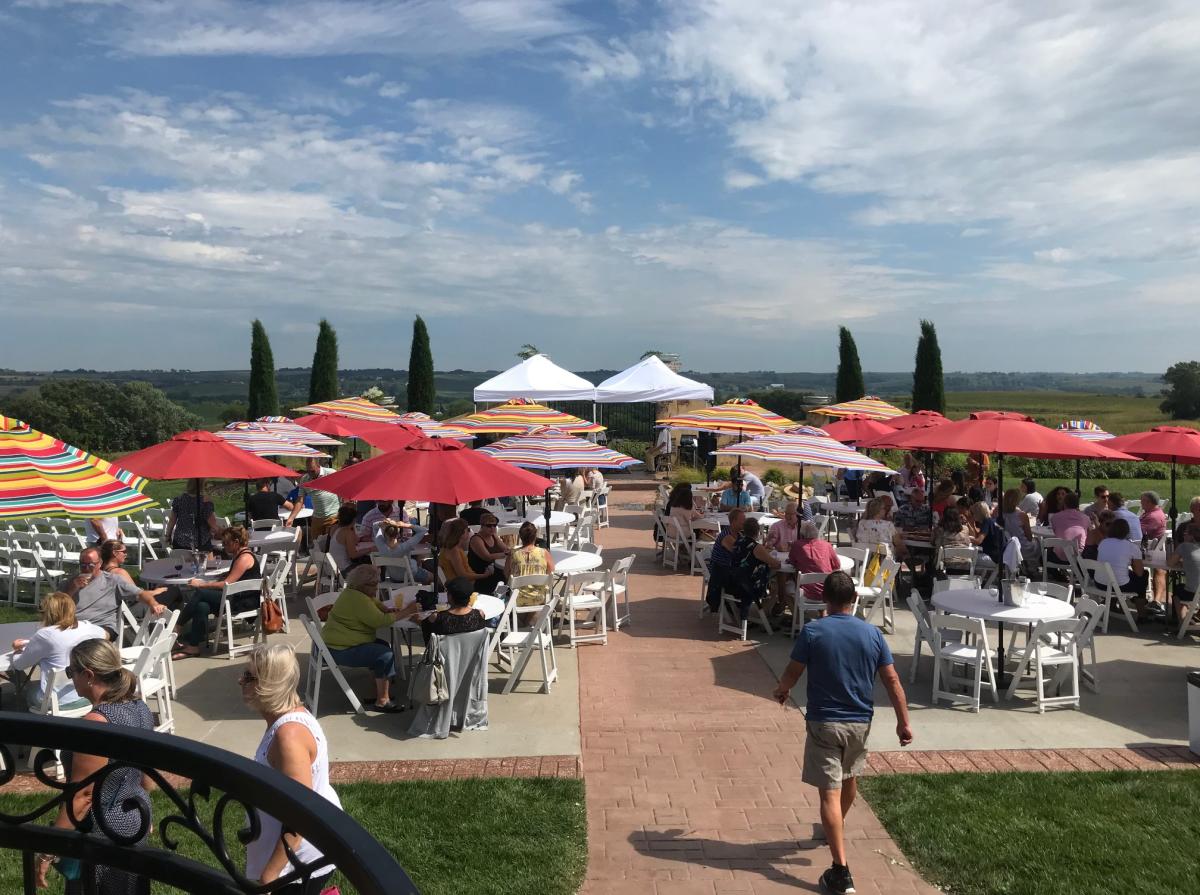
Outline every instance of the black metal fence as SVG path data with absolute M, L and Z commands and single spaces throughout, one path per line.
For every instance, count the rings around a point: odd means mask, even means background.
M 657 404 L 652 403 L 631 403 L 627 404 L 607 404 L 599 405 L 600 422 L 607 427 L 607 434 L 610 439 L 614 438 L 633 439 L 653 442 L 657 434 L 654 428 Z
M 183 738 L 90 722 L 0 711 L 0 725 L 5 743 L 40 749 L 35 766 L 36 777 L 50 789 L 37 807 L 19 815 L 0 810 L 0 847 L 23 852 L 24 893 L 34 895 L 34 853 L 78 859 L 82 865 L 83 893 L 94 892 L 91 867 L 106 866 L 134 873 L 190 893 L 210 895 L 243 895 L 274 892 L 288 886 L 308 883 L 332 863 L 361 895 L 415 895 L 417 889 L 389 852 L 354 820 L 307 787 L 235 754 Z M 153 781 L 173 806 L 170 814 L 154 818 L 135 802 L 121 806 L 138 814 L 138 830 L 116 832 L 96 813 L 97 830 L 85 830 L 87 820 L 72 818 L 73 830 L 50 826 L 64 803 L 70 806 L 79 790 L 92 785 L 101 794 L 104 781 L 117 770 L 135 768 Z M 293 870 L 267 885 L 247 878 L 230 855 L 224 832 L 225 819 L 245 815 L 247 825 L 237 836 L 245 844 L 258 836 L 260 810 L 282 820 L 286 830 L 312 843 L 325 856 L 306 865 L 287 849 Z M 82 781 L 61 783 L 50 774 L 55 761 L 50 748 L 109 757 L 108 764 Z M 210 851 L 211 862 L 200 863 L 177 852 L 180 833 L 194 835 Z M 15 777 L 15 758 L 7 745 L 0 744 L 0 789 Z M 178 775 L 190 781 L 190 789 L 183 794 L 164 775 Z M 144 843 L 153 823 L 166 849 Z

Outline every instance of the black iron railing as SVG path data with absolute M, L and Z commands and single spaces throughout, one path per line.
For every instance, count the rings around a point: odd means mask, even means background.
M 183 738 L 91 722 L 0 711 L 0 737 L 5 743 L 39 749 L 34 770 L 39 780 L 50 788 L 36 808 L 18 815 L 0 810 L 0 847 L 23 852 L 24 892 L 32 895 L 35 852 L 78 859 L 83 864 L 85 881 L 92 866 L 103 865 L 138 874 L 188 892 L 221 895 L 268 893 L 321 875 L 332 864 L 361 895 L 414 895 L 418 891 L 389 852 L 358 823 L 311 790 L 278 773 L 232 753 Z M 152 817 L 134 802 L 122 805 L 128 812 L 139 811 L 138 829 L 123 835 L 107 827 L 99 811 L 95 816 L 99 829 L 83 832 L 79 818 L 72 830 L 50 827 L 61 806 L 88 784 L 99 794 L 104 780 L 116 770 L 134 768 L 153 780 L 172 805 L 167 815 Z M 225 829 L 225 819 L 245 817 L 246 825 L 237 834 L 243 845 L 256 838 L 259 830 L 258 810 L 280 819 L 285 829 L 312 843 L 325 857 L 306 865 L 287 849 L 294 869 L 266 886 L 248 878 L 230 855 Z M 51 774 L 54 759 L 51 748 L 108 757 L 108 764 L 82 781 L 62 783 Z M 192 835 L 206 846 L 212 860 L 200 862 L 177 853 L 181 834 Z M 0 744 L 0 791 L 15 777 L 15 757 L 8 746 Z M 143 843 L 153 823 L 166 849 Z M 167 773 L 190 780 L 186 794 L 171 784 Z

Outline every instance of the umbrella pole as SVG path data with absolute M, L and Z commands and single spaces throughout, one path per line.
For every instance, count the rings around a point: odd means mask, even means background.
M 195 516 L 195 547 L 196 551 L 200 551 L 202 526 L 201 528 L 201 514 L 202 510 L 201 493 L 201 483 L 199 477 L 196 480 L 196 492 L 195 497 L 196 501 Z
M 250 506 L 249 502 L 250 494 L 249 480 L 244 480 L 244 515 L 243 519 L 245 527 L 249 530 L 252 524 L 251 519 Z
M 1081 460 L 1076 457 L 1075 464 L 1075 492 L 1078 497 L 1081 493 Z
M 1170 518 L 1173 530 L 1174 524 L 1177 516 L 1176 497 L 1176 457 L 1172 455 L 1171 476 Z
M 546 530 L 546 549 L 549 550 L 551 543 L 551 488 L 546 488 L 544 495 L 544 514 Z

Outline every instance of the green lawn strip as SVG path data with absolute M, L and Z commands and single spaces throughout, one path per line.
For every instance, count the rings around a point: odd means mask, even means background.
M 358 783 L 336 787 L 344 807 L 397 858 L 423 895 L 536 893 L 540 895 L 571 895 L 580 887 L 586 867 L 587 853 L 583 782 L 578 780 L 544 778 L 524 779 L 503 778 L 438 781 L 410 781 L 386 784 Z M 0 892 L 21 891 L 19 854 L 4 851 L 0 855 Z M 211 865 L 215 863 L 199 840 L 174 828 L 182 854 Z M 44 795 L 0 795 L 0 811 L 29 810 L 44 801 Z M 233 833 L 243 820 L 232 810 L 226 824 L 235 859 L 240 863 L 244 855 Z M 154 793 L 156 828 L 153 843 L 158 846 L 157 822 L 172 806 L 161 793 Z M 347 895 L 355 890 L 336 875 L 333 882 Z M 175 893 L 175 888 L 155 885 L 155 893 Z
M 0 605 L 0 624 L 16 623 L 23 622 L 38 622 L 38 617 L 36 611 L 27 608 L 4 605 Z M 11 644 L 0 644 L 0 651 L 4 651 L 11 648 Z
M 1200 866 L 1193 847 L 1200 838 L 1200 773 L 1192 771 L 1169 772 L 1138 772 L 891 775 L 865 778 L 859 783 L 873 810 L 924 879 L 954 895 L 1100 895 L 1123 892 L 1144 895 L 1190 895 L 1200 890 Z

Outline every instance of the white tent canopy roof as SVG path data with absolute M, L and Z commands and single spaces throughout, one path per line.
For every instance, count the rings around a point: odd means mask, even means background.
M 682 376 L 673 371 L 656 355 L 650 355 L 622 372 L 618 373 L 596 386 L 596 401 L 600 403 L 621 403 L 660 402 L 682 400 L 714 400 L 714 392 L 710 386 Z
M 556 365 L 546 355 L 538 354 L 505 371 L 476 387 L 473 396 L 475 402 L 502 402 L 514 398 L 525 398 L 536 401 L 595 401 L 595 386 L 586 380 Z

